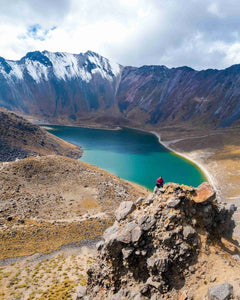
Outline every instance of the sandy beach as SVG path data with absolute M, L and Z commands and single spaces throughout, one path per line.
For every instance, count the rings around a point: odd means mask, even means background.
M 170 151 L 190 161 L 196 165 L 204 174 L 208 181 L 214 188 L 216 191 L 217 189 L 217 184 L 216 180 L 210 173 L 206 167 L 201 161 L 197 159 L 196 154 L 194 158 L 194 153 L 188 154 L 184 152 L 180 152 L 171 147 L 170 145 L 183 140 L 185 139 L 179 139 L 166 142 L 161 140 L 161 134 L 155 131 L 152 131 L 150 132 L 157 136 L 158 139 L 160 144 L 161 144 Z

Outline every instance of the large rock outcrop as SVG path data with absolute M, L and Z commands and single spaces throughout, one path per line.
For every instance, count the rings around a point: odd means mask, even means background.
M 185 276 L 196 262 L 202 246 L 220 241 L 221 237 L 230 237 L 234 226 L 231 217 L 234 211 L 234 207 L 223 203 L 218 203 L 211 186 L 206 184 L 196 189 L 187 186 L 170 183 L 165 184 L 163 188 L 157 189 L 146 198 L 140 198 L 134 203 L 122 203 L 117 211 L 117 219 L 113 225 L 105 231 L 102 241 L 97 244 L 98 253 L 97 264 L 88 270 L 88 295 L 78 299 L 139 299 L 176 299 L 176 290 L 184 285 Z M 195 201 L 202 192 L 203 187 L 206 198 L 199 201 Z M 124 208 L 124 216 L 118 217 L 122 209 Z

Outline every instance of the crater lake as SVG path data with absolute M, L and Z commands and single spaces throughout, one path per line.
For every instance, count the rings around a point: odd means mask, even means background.
M 174 182 L 193 186 L 197 186 L 207 179 L 199 168 L 189 161 L 175 154 L 164 147 L 160 144 L 157 137 L 153 134 L 137 130 L 125 128 L 118 130 L 109 130 L 67 126 L 51 125 L 48 131 L 60 138 L 69 142 L 83 147 L 84 152 L 80 160 L 91 164 L 108 171 L 122 178 L 139 184 L 153 190 L 156 180 L 161 175 L 165 182 Z

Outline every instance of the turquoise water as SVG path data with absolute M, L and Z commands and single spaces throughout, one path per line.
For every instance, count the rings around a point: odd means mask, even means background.
M 204 177 L 200 170 L 194 165 L 188 161 L 176 155 L 163 147 L 158 141 L 157 137 L 152 134 L 125 128 L 118 131 L 65 126 L 50 126 L 54 129 L 48 131 L 53 134 L 69 142 L 82 146 L 85 149 L 81 160 L 97 166 L 121 177 L 144 186 L 150 189 L 154 188 L 157 177 L 162 176 L 165 182 L 173 182 L 195 186 L 197 186 L 204 181 Z

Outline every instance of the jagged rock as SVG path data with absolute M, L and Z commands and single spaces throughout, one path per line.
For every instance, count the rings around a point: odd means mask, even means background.
M 181 203 L 181 199 L 177 198 L 171 198 L 167 205 L 169 208 L 175 208 Z
M 188 251 L 189 247 L 189 246 L 184 242 L 180 244 L 180 249 L 179 254 L 182 255 L 183 255 Z
M 196 195 L 194 196 L 193 197 L 193 201 L 195 201 L 197 203 L 210 202 L 214 200 L 216 196 L 216 193 L 213 188 L 208 182 L 204 182 L 198 187 L 196 191 Z
M 233 214 L 236 210 L 237 209 L 235 205 L 232 203 L 226 203 L 225 208 L 229 213 Z
M 139 197 L 136 201 L 135 203 L 136 205 L 140 205 L 144 200 L 144 198 L 143 197 Z
M 138 242 L 140 239 L 142 235 L 142 229 L 138 226 L 137 226 L 132 230 L 131 234 L 132 232 L 132 242 Z
M 104 245 L 104 242 L 103 241 L 99 241 L 96 245 L 97 250 L 101 250 Z
M 167 246 L 169 246 L 171 242 L 172 238 L 172 235 L 169 231 L 162 239 L 162 243 Z
M 125 219 L 127 215 L 129 215 L 136 207 L 136 205 L 131 201 L 125 201 L 123 202 L 122 202 L 116 212 L 116 220 L 119 221 Z
M 156 223 L 156 219 L 151 215 L 147 216 L 145 216 L 141 217 L 138 223 L 141 228 L 145 231 L 147 231 Z
M 230 298 L 233 294 L 233 286 L 230 284 L 226 282 L 224 283 L 209 287 L 208 290 L 208 300 L 226 300 L 230 299 Z
M 146 284 L 140 289 L 140 292 L 142 295 L 146 295 L 147 294 L 149 290 L 149 286 Z
M 158 282 L 153 280 L 153 277 L 149 277 L 146 283 L 147 284 L 157 289 L 158 290 L 161 288 L 162 284 L 162 282 Z
M 144 202 L 144 204 L 151 205 L 149 204 L 153 203 L 154 199 L 154 193 L 150 193 L 152 194 L 149 194 Z
M 194 236 L 195 238 L 196 232 L 193 227 L 192 228 L 189 224 L 188 226 L 184 226 L 183 229 L 183 236 L 185 240 L 189 240 L 193 238 Z
M 164 193 L 150 194 L 149 199 L 155 199 L 149 205 L 149 201 L 139 200 L 136 209 L 128 213 L 129 217 L 115 222 L 113 226 L 105 231 L 103 245 L 99 246 L 97 262 L 88 272 L 88 288 L 91 294 L 95 286 L 99 286 L 105 294 L 104 299 L 109 300 L 111 296 L 118 297 L 118 292 L 124 289 L 129 291 L 128 297 L 123 296 L 122 299 L 134 299 L 133 293 L 144 299 L 152 299 L 156 296 L 178 288 L 179 284 L 184 284 L 185 278 L 195 272 L 194 265 L 197 261 L 202 245 L 200 235 L 205 233 L 208 240 L 220 240 L 225 230 L 231 229 L 231 217 L 233 209 L 217 202 L 208 202 L 198 203 L 193 200 L 195 196 L 195 189 L 170 183 L 164 185 Z M 179 282 L 175 284 L 172 278 L 173 274 L 177 274 Z M 206 274 L 201 274 L 201 278 L 206 278 Z
M 107 229 L 106 230 L 103 235 L 103 238 L 107 241 L 114 239 L 115 239 L 117 232 L 119 228 L 117 224 L 115 222 L 115 224 Z
M 77 289 L 77 295 L 76 300 L 78 300 L 83 299 L 86 294 L 87 291 L 86 286 L 79 286 Z
M 122 250 L 123 258 L 126 259 L 127 258 L 133 253 L 134 249 L 135 248 L 129 247 L 127 248 L 123 248 Z
M 167 270 L 168 265 L 169 261 L 167 257 L 158 257 L 157 255 L 153 255 L 153 256 L 147 259 L 147 265 L 149 269 L 153 273 L 157 271 L 158 272 L 163 272 Z
M 142 234 L 142 231 L 140 227 L 133 221 L 134 222 L 127 223 L 126 225 L 119 234 L 116 238 L 117 240 L 126 244 L 133 242 L 133 243 L 139 241 L 140 238 Z

